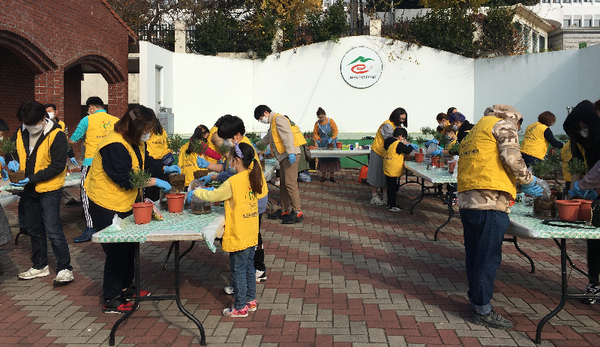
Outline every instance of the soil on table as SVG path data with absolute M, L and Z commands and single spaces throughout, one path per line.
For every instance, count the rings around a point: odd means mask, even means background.
M 209 171 L 208 169 L 201 169 L 194 172 L 194 179 L 198 179 L 207 175 L 208 175 Z
M 554 218 L 556 215 L 555 203 L 554 199 L 549 199 L 545 200 L 541 198 L 534 198 L 533 203 L 533 217 L 548 219 L 546 218 Z
M 184 191 L 185 185 L 185 175 L 183 174 L 171 174 L 169 177 L 169 182 L 171 185 L 173 190 L 180 192 Z
M 10 172 L 9 170 L 8 174 L 10 182 L 14 183 L 18 183 L 20 181 L 25 179 L 25 172 L 22 170 L 15 172 Z

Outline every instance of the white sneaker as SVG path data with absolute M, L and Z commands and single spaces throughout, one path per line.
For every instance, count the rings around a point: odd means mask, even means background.
M 267 280 L 266 271 L 255 270 L 256 282 L 259 283 Z
M 42 269 L 37 269 L 33 268 L 33 267 L 26 271 L 18 274 L 18 278 L 24 280 L 35 279 L 33 278 L 44 277 L 50 275 L 49 267 L 47 266 Z
M 377 195 L 378 196 L 373 196 L 370 202 L 371 205 L 382 206 L 386 204 L 386 203 L 381 197 Z
M 233 295 L 234 293 L 234 287 L 232 286 L 228 286 L 224 288 L 224 292 L 229 295 Z
M 54 281 L 55 284 L 65 284 L 74 281 L 74 277 L 72 271 L 67 269 L 62 269 L 64 270 L 59 271 Z
M 402 212 L 403 210 L 402 208 L 395 206 L 391 207 L 390 208 L 389 206 L 388 211 L 393 212 Z

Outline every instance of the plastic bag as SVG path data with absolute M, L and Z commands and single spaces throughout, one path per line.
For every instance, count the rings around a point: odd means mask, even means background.
M 298 175 L 298 181 L 301 182 L 305 182 L 309 183 L 312 182 L 310 175 L 307 169 L 306 171 L 300 172 Z
M 540 186 L 543 190 L 542 194 L 542 198 L 545 200 L 549 199 L 551 195 L 551 191 L 549 186 L 547 182 L 545 180 L 537 178 L 536 185 Z

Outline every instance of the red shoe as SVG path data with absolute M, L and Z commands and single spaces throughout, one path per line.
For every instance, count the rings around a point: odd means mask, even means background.
M 249 312 L 253 312 L 257 310 L 257 301 L 256 299 L 249 302 L 247 303 L 246 308 Z
M 248 315 L 248 308 L 247 306 L 242 309 L 239 310 L 234 308 L 225 308 L 223 311 L 223 315 L 229 317 L 247 317 Z
M 121 297 L 119 297 L 109 300 L 104 300 L 103 307 L 102 309 L 104 313 L 116 313 L 123 314 L 130 311 L 133 307 L 133 303 L 123 302 Z
M 135 286 L 132 286 L 122 292 L 122 297 L 123 297 L 128 301 L 135 300 L 136 293 Z M 140 290 L 140 297 L 146 297 L 151 295 L 151 292 L 146 290 Z

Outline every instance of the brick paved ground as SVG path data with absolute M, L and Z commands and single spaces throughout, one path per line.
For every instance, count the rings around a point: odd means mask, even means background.
M 521 241 L 521 245 L 535 260 L 537 268 L 535 275 L 529 274 L 529 263 L 509 243 L 504 246 L 504 260 L 498 272 L 493 304 L 497 310 L 515 323 L 515 328 L 505 332 L 470 324 L 470 311 L 466 298 L 467 287 L 463 261 L 464 253 L 460 220 L 455 218 L 443 231 L 439 241 L 433 242 L 434 228 L 444 220 L 445 206 L 438 201 L 425 199 L 412 217 L 406 212 L 394 213 L 369 205 L 370 188 L 356 183 L 358 170 L 345 170 L 336 183 L 301 183 L 301 193 L 306 219 L 302 224 L 284 226 L 265 219 L 263 225 L 269 281 L 257 285 L 259 309 L 244 319 L 223 318 L 221 310 L 232 303 L 232 297 L 222 293 L 229 277 L 228 257 L 218 250 L 215 255 L 203 246 L 196 247 L 182 262 L 182 295 L 185 307 L 203 322 L 209 346 L 355 346 L 534 346 L 532 339 L 538 320 L 557 305 L 559 296 L 559 252 L 551 240 Z M 26 237 L 17 246 L 11 244 L 0 247 L 0 254 L 6 273 L 0 277 L 0 346 L 107 346 L 110 328 L 119 316 L 102 313 L 100 305 L 101 283 L 104 255 L 98 243 L 73 244 L 71 240 L 85 227 L 80 208 L 62 209 L 63 222 L 70 245 L 76 281 L 69 286 L 52 288 L 52 277 L 27 281 L 17 281 L 17 273 L 30 267 L 29 257 L 30 245 Z M 196 326 L 179 312 L 175 303 L 145 303 L 117 332 L 118 346 L 186 346 L 199 344 Z M 542 346 L 600 346 L 600 306 L 587 306 L 572 300 L 544 329 Z M 161 272 L 169 243 L 148 243 L 142 245 L 142 280 L 145 288 L 159 294 L 173 291 L 173 263 Z M 569 242 L 572 260 L 585 269 L 585 243 Z M 418 193 L 418 187 L 409 185 L 401 188 L 399 202 L 404 205 Z M 579 274 L 571 272 L 571 291 L 580 291 L 587 283 Z M 16 203 L 6 210 L 16 233 Z M 273 189 L 271 196 L 277 198 L 277 190 Z M 55 260 L 50 256 L 52 269 Z

